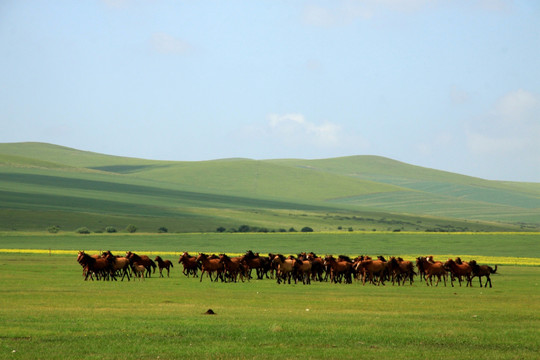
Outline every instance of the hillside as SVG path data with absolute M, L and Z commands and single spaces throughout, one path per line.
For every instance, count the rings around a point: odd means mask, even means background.
M 244 224 L 270 230 L 311 227 L 316 231 L 355 230 L 410 230 L 414 231 L 455 230 L 483 231 L 490 230 L 540 230 L 540 184 L 490 181 L 411 165 L 378 156 L 356 156 L 317 160 L 283 159 L 270 160 L 230 159 L 190 162 L 149 160 L 112 156 L 41 143 L 0 143 L 0 230 L 44 230 L 51 225 L 59 225 L 62 229 L 71 230 L 84 226 L 96 231 L 112 225 L 122 230 L 128 223 L 136 224 L 142 231 L 154 231 L 162 225 L 175 232 L 214 231 L 218 227 L 232 229 Z

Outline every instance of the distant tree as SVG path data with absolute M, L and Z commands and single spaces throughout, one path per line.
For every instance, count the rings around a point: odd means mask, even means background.
M 226 228 L 225 228 L 221 226 L 217 228 L 216 231 L 220 233 L 222 233 L 226 231 Z
M 306 227 L 308 226 L 304 227 L 301 229 L 301 232 L 313 232 L 313 229 L 310 227 Z
M 107 226 L 105 229 L 106 232 L 109 233 L 116 233 L 117 231 L 117 229 L 115 227 L 111 226 Z
M 287 230 L 283 228 L 281 228 L 277 231 L 282 232 L 287 232 Z
M 60 230 L 60 226 L 56 225 L 51 225 L 53 226 L 49 226 L 47 229 L 49 233 L 58 233 Z
M 137 227 L 135 225 L 131 224 L 130 224 L 126 227 L 126 231 L 130 233 L 135 233 L 137 231 Z
M 294 227 L 291 227 L 289 230 L 289 232 L 297 232 L 296 228 L 295 230 Z
M 158 233 L 167 233 L 168 231 L 169 230 L 165 227 L 161 227 L 158 229 Z
M 79 234 L 90 234 L 90 230 L 86 227 L 81 227 L 77 229 L 76 230 L 75 232 Z
M 238 228 L 238 232 L 249 232 L 251 231 L 251 227 L 248 225 L 242 225 Z

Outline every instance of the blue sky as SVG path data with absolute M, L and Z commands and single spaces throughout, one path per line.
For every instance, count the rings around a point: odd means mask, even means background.
M 238 157 L 257 159 L 286 158 L 321 158 L 365 154 L 385 156 L 408 163 L 490 179 L 540 182 L 540 5 L 539 1 L 471 0 L 198 1 L 132 0 L 44 1 L 5 0 L 0 3 L 0 119 L 2 126 L 0 142 L 40 141 L 108 154 L 164 160 L 202 160 Z

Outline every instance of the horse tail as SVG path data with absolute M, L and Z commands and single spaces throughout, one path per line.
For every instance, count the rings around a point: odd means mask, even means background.
M 489 268 L 490 272 L 490 273 L 495 274 L 497 270 L 498 265 L 495 265 L 495 269 L 490 268 L 492 267 Z

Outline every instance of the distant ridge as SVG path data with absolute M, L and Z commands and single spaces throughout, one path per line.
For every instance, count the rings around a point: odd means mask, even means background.
M 172 231 L 214 231 L 218 227 L 230 229 L 246 224 L 269 230 L 288 230 L 292 227 L 310 226 L 318 231 L 345 230 L 474 231 L 496 230 L 505 231 L 528 231 L 540 229 L 540 183 L 492 181 L 408 164 L 380 156 L 362 155 L 313 160 L 297 159 L 258 160 L 235 158 L 201 161 L 163 161 L 113 156 L 50 144 L 29 142 L 25 143 L 0 143 L 0 230 L 42 230 L 55 221 L 65 223 L 64 227 L 88 226 L 85 222 L 104 228 L 108 223 L 122 224 L 137 220 L 143 228 L 169 224 Z

